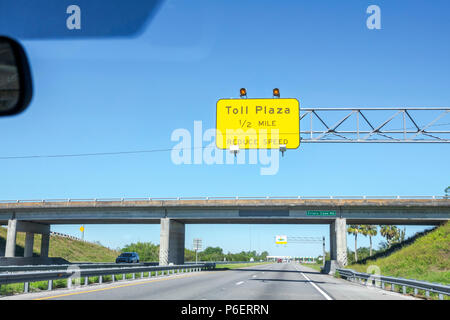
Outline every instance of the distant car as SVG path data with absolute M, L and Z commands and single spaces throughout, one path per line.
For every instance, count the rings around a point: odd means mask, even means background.
M 135 252 L 123 252 L 125 253 L 121 253 L 116 259 L 116 263 L 139 263 L 139 255 Z
M 278 259 L 277 262 L 278 263 L 282 263 L 284 261 L 282 259 Z

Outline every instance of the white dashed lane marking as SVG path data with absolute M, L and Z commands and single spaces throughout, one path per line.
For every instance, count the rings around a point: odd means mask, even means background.
M 300 273 L 315 289 L 327 300 L 334 300 L 320 288 L 313 282 L 302 272 L 296 267 L 295 268 L 296 270 L 300 272 Z

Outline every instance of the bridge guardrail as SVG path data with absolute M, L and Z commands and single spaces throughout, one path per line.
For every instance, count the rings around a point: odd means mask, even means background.
M 414 295 L 418 295 L 418 290 L 424 290 L 426 297 L 430 297 L 430 292 L 436 293 L 439 295 L 439 299 L 443 300 L 443 295 L 450 296 L 450 286 L 448 285 L 441 284 L 411 279 L 400 278 L 357 272 L 351 269 L 345 269 L 339 268 L 335 270 L 340 273 L 338 274 L 347 280 L 371 286 L 379 287 L 385 289 L 387 283 L 391 286 L 391 291 L 395 291 L 395 286 L 398 286 L 402 288 L 402 293 L 406 295 L 408 287 L 414 289 Z
M 2 285 L 16 283 L 24 283 L 24 293 L 29 292 L 29 284 L 33 282 L 44 281 L 48 281 L 48 290 L 53 290 L 53 280 L 68 279 L 67 284 L 68 289 L 72 287 L 72 278 L 84 278 L 84 285 L 88 285 L 88 277 L 99 277 L 99 283 L 103 283 L 103 276 L 112 276 L 112 282 L 116 281 L 114 276 L 122 273 L 122 280 L 126 279 L 126 274 L 132 274 L 134 280 L 136 272 L 141 274 L 141 279 L 144 278 L 144 273 L 148 273 L 148 278 L 152 277 L 152 272 L 155 272 L 156 277 L 160 271 L 163 276 L 166 271 L 168 276 L 172 270 L 172 274 L 178 273 L 197 272 L 203 270 L 210 270 L 215 268 L 215 263 L 205 263 L 203 264 L 188 264 L 180 265 L 158 266 L 142 266 L 107 268 L 79 269 L 76 265 L 72 265 L 65 270 L 41 271 L 22 272 L 4 273 L 0 274 L 0 286 Z
M 0 200 L 0 203 L 16 203 L 43 202 L 41 203 L 50 202 L 98 202 L 107 201 L 114 202 L 137 201 L 169 201 L 192 200 L 231 200 L 233 199 L 238 200 L 267 199 L 269 200 L 292 199 L 290 200 L 299 199 L 307 200 L 322 199 L 343 200 L 348 199 L 379 199 L 390 200 L 427 199 L 433 200 L 442 199 L 448 199 L 448 197 L 444 195 L 439 196 L 433 195 L 405 196 L 396 195 L 392 196 L 366 196 L 361 196 L 217 196 L 195 197 L 158 197 L 124 198 L 84 198 L 74 199 L 70 198 L 60 199 L 33 199 L 11 200 Z

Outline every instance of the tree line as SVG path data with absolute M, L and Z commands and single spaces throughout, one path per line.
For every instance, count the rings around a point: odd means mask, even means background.
M 207 247 L 202 251 L 198 252 L 197 261 L 249 261 L 253 258 L 254 261 L 265 260 L 268 254 L 267 250 L 260 253 L 253 251 L 242 251 L 238 253 L 224 253 L 222 248 L 218 247 Z M 141 261 L 151 262 L 159 261 L 159 246 L 150 242 L 138 242 L 129 244 L 118 250 L 121 252 L 138 252 Z M 185 262 L 195 262 L 196 258 L 195 251 L 185 248 Z
M 269 254 L 266 250 L 260 253 L 253 251 L 242 251 L 238 253 L 224 253 L 222 248 L 218 247 L 207 247 L 205 250 L 198 252 L 198 260 L 201 261 L 249 261 L 252 259 L 255 261 L 263 260 L 264 261 Z M 195 251 L 187 249 L 185 249 L 185 261 L 195 261 Z
M 358 235 L 368 236 L 370 240 L 369 252 L 369 256 L 373 256 L 373 251 L 372 238 L 378 234 L 378 226 L 374 225 L 349 225 L 347 228 L 347 232 L 355 237 L 355 244 L 354 258 L 355 262 L 358 262 L 358 250 L 359 252 L 357 245 Z M 404 227 L 403 231 L 396 226 L 390 225 L 380 225 L 380 233 L 386 240 L 386 242 L 382 243 L 381 246 L 383 249 L 389 249 L 394 244 L 399 243 L 405 240 L 406 231 Z

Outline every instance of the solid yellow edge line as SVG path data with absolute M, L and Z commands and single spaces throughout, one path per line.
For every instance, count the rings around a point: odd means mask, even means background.
M 57 295 L 53 296 L 39 298 L 33 299 L 31 300 L 43 300 L 56 298 L 60 297 L 69 296 L 87 293 L 109 290 L 117 288 L 125 287 L 148 283 L 174 279 L 181 278 L 185 278 L 194 276 L 196 275 L 205 274 L 207 273 L 194 273 L 196 274 L 191 274 L 182 276 L 178 276 L 166 278 L 161 278 L 145 281 L 141 281 L 133 283 L 130 283 L 112 287 L 103 288 L 95 289 L 84 291 L 70 293 Z

